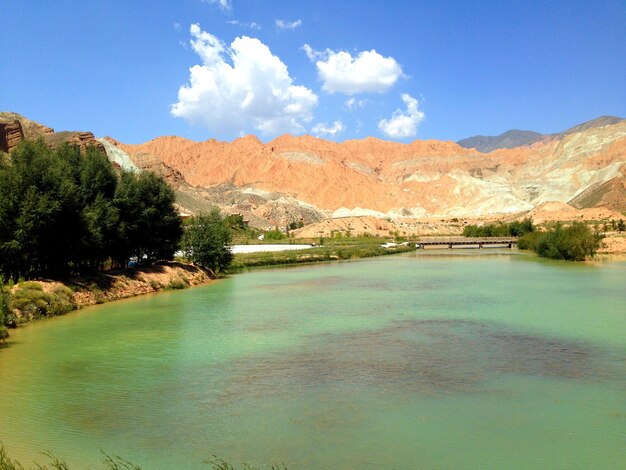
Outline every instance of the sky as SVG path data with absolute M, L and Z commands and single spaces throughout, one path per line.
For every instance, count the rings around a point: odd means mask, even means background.
M 250 133 L 267 142 L 283 133 L 308 134 L 336 141 L 374 137 L 402 142 L 418 139 L 457 140 L 475 135 L 497 135 L 512 128 L 554 133 L 602 115 L 626 116 L 626 5 L 623 0 L 512 1 L 228 0 L 138 0 L 64 1 L 0 0 L 3 21 L 0 30 L 0 110 L 15 112 L 59 130 L 88 130 L 99 136 L 108 135 L 126 143 L 140 143 L 162 135 L 177 135 L 200 141 L 213 138 L 227 142 Z

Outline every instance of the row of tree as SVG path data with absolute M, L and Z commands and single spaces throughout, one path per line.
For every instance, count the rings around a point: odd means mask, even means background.
M 178 246 L 183 231 L 180 219 L 173 205 L 174 193 L 163 179 L 151 173 L 135 174 L 123 171 L 118 175 L 107 157 L 94 148 L 88 148 L 85 155 L 81 155 L 77 147 L 65 144 L 53 151 L 42 141 L 33 142 L 24 141 L 6 158 L 0 159 L 0 276 L 11 279 L 42 277 L 55 277 L 88 273 L 106 266 L 126 266 L 130 258 L 146 263 L 158 259 L 171 259 Z
M 532 219 L 526 218 L 520 221 L 516 221 L 509 223 L 498 222 L 498 223 L 485 224 L 480 226 L 472 224 L 464 226 L 463 235 L 466 237 L 502 237 L 513 236 L 518 237 L 534 231 L 535 229 Z

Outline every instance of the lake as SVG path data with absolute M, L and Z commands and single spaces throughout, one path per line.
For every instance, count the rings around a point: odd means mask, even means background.
M 101 468 L 99 450 L 122 456 L 145 469 L 208 469 L 204 461 L 214 453 L 238 465 L 245 461 L 260 467 L 280 460 L 293 469 L 611 469 L 626 468 L 626 262 L 583 264 L 547 261 L 511 250 L 438 250 L 346 262 L 252 271 L 188 290 L 168 292 L 87 308 L 63 317 L 37 322 L 12 333 L 12 346 L 1 350 L 0 438 L 12 456 L 26 463 L 48 461 L 37 453 L 48 450 L 65 459 L 72 469 Z

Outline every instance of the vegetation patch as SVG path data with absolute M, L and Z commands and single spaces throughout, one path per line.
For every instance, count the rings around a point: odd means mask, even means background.
M 40 284 L 36 282 L 29 281 L 18 284 L 10 298 L 9 308 L 15 312 L 17 319 L 17 323 L 47 317 L 62 315 L 76 308 L 71 289 L 65 286 L 60 285 L 55 287 L 49 292 L 45 292 Z
M 400 245 L 388 248 L 380 247 L 380 239 L 375 239 L 374 243 L 369 240 L 354 240 L 344 239 L 347 243 L 334 243 L 305 250 L 273 252 L 245 253 L 235 255 L 234 260 L 231 266 L 231 271 L 235 272 L 245 268 L 254 267 L 308 263 L 364 258 L 415 251 L 414 245 Z
M 174 205 L 174 194 L 163 178 L 148 172 L 137 174 L 122 171 L 119 176 L 107 158 L 95 147 L 87 148 L 85 155 L 81 155 L 78 147 L 65 144 L 52 151 L 42 140 L 35 142 L 22 141 L 10 154 L 10 158 L 0 160 L 0 260 L 0 275 L 7 279 L 49 277 L 57 279 L 69 276 L 88 274 L 113 267 L 126 267 L 131 259 L 136 264 L 144 264 L 163 259 L 172 259 L 182 234 L 182 224 Z
M 570 225 L 564 228 L 561 224 L 557 224 L 556 227 L 545 232 L 534 232 L 523 235 L 518 241 L 518 247 L 522 249 L 535 251 L 539 256 L 547 258 L 561 260 L 582 261 L 595 255 L 599 248 L 603 237 L 599 232 L 593 232 L 584 222 L 574 222 Z
M 463 235 L 466 237 L 505 237 L 510 236 L 519 237 L 535 231 L 535 228 L 532 219 L 526 218 L 521 221 L 516 221 L 509 223 L 500 222 L 481 225 L 481 226 L 472 224 L 465 226 L 463 230 Z

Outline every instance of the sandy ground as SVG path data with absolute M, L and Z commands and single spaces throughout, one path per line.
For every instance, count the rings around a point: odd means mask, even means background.
M 175 287 L 180 288 L 202 284 L 210 280 L 210 274 L 196 266 L 174 262 L 164 262 L 150 266 L 137 268 L 132 271 L 117 273 L 102 273 L 96 276 L 75 278 L 63 283 L 74 291 L 74 300 L 79 308 L 83 306 L 92 305 L 154 292 Z M 62 283 L 57 281 L 45 280 L 37 280 L 42 286 L 44 290 L 48 292 Z
M 605 238 L 603 239 L 601 249 L 600 247 L 599 253 L 616 254 L 626 254 L 626 232 L 610 232 L 612 233 L 607 233 Z

